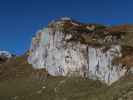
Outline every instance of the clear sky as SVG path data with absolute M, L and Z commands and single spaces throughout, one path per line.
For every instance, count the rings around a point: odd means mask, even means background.
M 95 23 L 99 23 L 109 25 L 120 24 L 129 23 L 133 23 L 133 0 L 0 0 L 0 49 L 3 50 L 7 50 L 13 53 L 19 54 L 23 54 L 30 46 L 31 39 L 35 34 L 35 32 L 43 26 L 47 26 L 48 22 L 58 17 L 67 16 L 69 16 L 73 18 L 82 22 L 91 23 L 91 22 Z

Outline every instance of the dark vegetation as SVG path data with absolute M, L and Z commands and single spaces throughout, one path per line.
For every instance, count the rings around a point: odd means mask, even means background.
M 93 43 L 113 45 L 111 44 L 118 44 L 122 45 L 133 46 L 133 25 L 123 25 L 110 27 L 98 24 L 82 24 L 77 23 L 73 24 L 74 22 L 73 23 L 68 21 L 66 21 L 65 23 L 64 21 L 62 28 L 63 26 L 63 29 L 64 33 L 68 34 L 72 34 L 71 42 L 72 41 L 81 41 L 81 43 L 89 44 Z M 92 30 L 88 29 L 87 27 L 88 27 L 92 28 Z M 94 30 L 93 28 L 92 25 L 93 27 L 94 25 Z

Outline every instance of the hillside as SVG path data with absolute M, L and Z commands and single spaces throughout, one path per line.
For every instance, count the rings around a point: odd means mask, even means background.
M 84 78 L 78 77 L 70 77 L 72 78 L 66 77 L 54 77 L 47 75 L 45 70 L 36 70 L 32 68 L 32 66 L 27 63 L 27 56 L 25 55 L 26 56 L 22 55 L 24 56 L 17 57 L 2 65 L 0 65 L 1 70 L 0 77 L 0 99 L 3 100 L 132 100 L 133 98 L 133 76 L 126 76 L 122 78 L 121 79 L 110 86 L 106 86 L 108 85 L 102 83 L 97 80 L 92 80 Z

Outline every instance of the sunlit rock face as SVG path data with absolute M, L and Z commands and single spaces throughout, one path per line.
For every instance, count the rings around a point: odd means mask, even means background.
M 88 43 L 82 43 L 80 37 L 81 37 L 78 32 L 80 30 L 74 31 L 76 30 L 69 31 L 65 31 L 63 30 L 63 26 L 66 22 L 75 26 L 75 27 L 79 27 L 80 25 L 79 23 L 73 22 L 69 18 L 65 18 L 58 21 L 50 23 L 48 28 L 45 28 L 37 32 L 36 36 L 33 38 L 32 43 L 29 54 L 28 61 L 31 65 L 32 64 L 35 69 L 39 69 L 44 68 L 47 70 L 50 75 L 57 76 L 80 76 L 93 79 L 97 79 L 108 84 L 110 84 L 116 81 L 123 76 L 124 76 L 127 71 L 127 69 L 123 67 L 122 68 L 122 64 L 113 64 L 113 59 L 117 57 L 121 57 L 122 56 L 121 49 L 122 49 L 120 45 L 116 44 L 112 44 L 108 46 L 104 45 L 100 45 L 98 46 Z M 90 34 L 94 30 L 89 30 L 90 29 L 88 27 L 92 26 L 90 25 L 88 26 L 87 25 L 87 30 L 85 34 Z M 80 34 L 84 34 L 85 33 L 80 33 Z
M 121 47 L 117 45 L 113 45 L 112 47 L 111 45 L 111 48 L 104 52 L 103 51 L 104 47 L 99 48 L 95 49 L 97 48 L 92 48 L 88 47 L 88 51 L 89 65 L 89 76 L 93 79 L 99 79 L 105 82 L 106 83 L 110 84 L 118 80 L 121 76 L 125 75 L 126 69 L 122 69 L 122 64 L 118 64 L 118 65 L 113 64 L 113 62 L 112 62 L 115 57 L 121 57 Z

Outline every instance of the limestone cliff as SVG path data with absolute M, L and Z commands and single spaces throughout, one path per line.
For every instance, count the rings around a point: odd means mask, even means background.
M 125 39 L 127 34 L 126 33 L 128 28 L 124 26 L 121 26 L 125 28 L 120 29 L 116 27 L 115 28 L 111 27 L 106 27 L 102 25 L 96 24 L 86 24 L 80 23 L 70 18 L 65 17 L 60 19 L 52 21 L 48 26 L 48 27 L 38 31 L 35 37 L 33 37 L 31 46 L 28 59 L 28 62 L 33 65 L 34 68 L 37 69 L 45 68 L 48 72 L 50 75 L 57 76 L 80 76 L 93 79 L 97 79 L 108 84 L 110 84 L 116 81 L 130 71 L 132 73 L 131 71 L 132 67 L 131 67 L 130 68 L 128 63 L 122 63 L 126 56 L 127 56 L 127 52 L 130 54 L 131 50 L 126 50 L 127 51 L 126 53 L 125 50 L 126 40 Z M 127 46 L 132 48 L 131 45 Z M 131 63 L 130 66 L 131 66 L 133 65 Z M 131 27 L 130 29 L 132 29 L 132 25 Z

